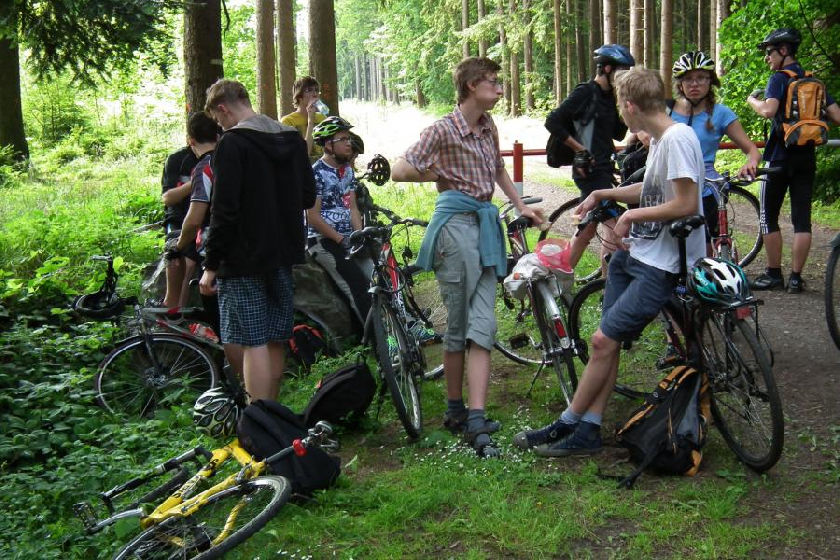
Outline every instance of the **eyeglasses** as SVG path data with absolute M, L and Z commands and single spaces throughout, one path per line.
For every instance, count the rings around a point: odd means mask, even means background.
M 499 88 L 503 88 L 504 86 L 504 82 L 498 79 L 490 80 L 485 78 L 483 81 L 485 81 L 495 88 L 497 87 Z
M 316 93 L 320 94 L 320 89 L 321 88 L 312 86 L 313 87 L 308 87 L 303 89 L 303 93 Z
M 711 78 L 708 76 L 698 76 L 700 77 L 684 78 L 682 81 L 687 84 L 699 85 L 710 82 Z
M 339 138 L 335 139 L 333 139 L 330 141 L 334 143 L 339 142 L 348 143 L 348 144 L 352 142 L 352 138 L 348 136 L 348 137 Z
M 765 56 L 771 56 L 774 52 L 778 52 L 778 49 L 774 48 L 768 48 L 765 52 Z

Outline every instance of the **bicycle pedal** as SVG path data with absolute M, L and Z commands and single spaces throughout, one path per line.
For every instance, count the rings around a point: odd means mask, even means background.
M 86 502 L 78 503 L 73 505 L 74 514 L 81 520 L 87 532 L 92 532 L 95 528 L 98 522 L 98 519 L 91 505 Z
M 521 349 L 530 346 L 530 338 L 525 334 L 523 333 L 509 338 L 508 343 L 512 349 Z

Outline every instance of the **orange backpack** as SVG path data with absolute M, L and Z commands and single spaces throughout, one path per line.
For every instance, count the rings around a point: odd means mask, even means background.
M 786 99 L 783 111 L 779 118 L 780 130 L 786 147 L 801 146 L 817 146 L 827 142 L 828 127 L 826 120 L 826 89 L 824 83 L 813 76 L 811 72 L 805 72 L 803 77 L 799 77 L 793 70 L 779 70 L 789 77 Z

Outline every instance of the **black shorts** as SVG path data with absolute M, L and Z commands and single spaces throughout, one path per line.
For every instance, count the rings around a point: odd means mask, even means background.
M 595 165 L 592 172 L 585 177 L 578 176 L 577 172 L 573 168 L 573 179 L 576 185 L 581 190 L 581 199 L 585 199 L 591 192 L 602 189 L 613 188 L 613 180 L 614 178 L 612 161 L 607 163 Z
M 813 148 L 803 148 L 799 149 L 788 149 L 786 160 L 770 162 L 769 167 L 782 167 L 784 172 L 768 175 L 760 190 L 760 201 L 761 205 L 760 220 L 761 232 L 765 234 L 779 231 L 778 219 L 786 193 L 789 191 L 791 204 L 791 220 L 795 233 L 811 233 L 811 206 L 816 167 L 816 160 Z

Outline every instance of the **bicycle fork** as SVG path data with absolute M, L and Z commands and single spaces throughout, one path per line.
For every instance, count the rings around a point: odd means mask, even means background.
M 572 344 L 564 323 L 560 309 L 548 285 L 549 280 L 544 279 L 531 283 L 532 311 L 540 329 L 542 338 L 543 360 L 533 377 L 527 395 L 529 397 L 542 370 L 549 362 L 553 363 L 554 358 L 562 356 L 571 350 Z M 572 399 L 571 388 L 566 386 L 565 379 L 559 378 L 561 389 L 568 402 Z M 559 347 L 552 343 L 552 335 L 556 335 L 559 342 Z M 543 324 L 544 319 L 548 319 L 548 324 Z

